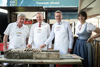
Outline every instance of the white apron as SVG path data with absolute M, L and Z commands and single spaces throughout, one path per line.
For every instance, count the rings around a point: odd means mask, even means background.
M 16 28 L 14 29 L 11 36 L 13 37 L 10 38 L 9 49 L 22 48 L 26 48 L 26 37 L 27 35 L 24 28 L 23 30 L 15 29 L 18 27 L 14 27 Z
M 63 24 L 61 25 L 55 25 L 54 30 L 55 35 L 55 39 L 54 50 L 59 50 L 60 52 L 60 54 L 67 54 L 68 52 L 69 42 L 68 38 L 68 34 L 66 30 L 65 29 L 64 25 Z
M 44 43 L 47 39 L 47 33 L 46 24 L 45 26 L 37 27 L 34 29 L 34 40 L 33 44 L 35 47 L 36 48 L 40 48 L 40 46 L 44 44 Z M 47 46 L 43 48 L 43 50 L 47 50 Z M 33 46 L 32 48 L 34 48 Z

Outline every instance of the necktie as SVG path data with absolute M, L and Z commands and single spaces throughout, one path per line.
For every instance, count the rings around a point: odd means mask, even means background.
M 60 23 L 57 24 L 60 25 Z
M 41 23 L 39 23 L 39 27 L 41 27 Z

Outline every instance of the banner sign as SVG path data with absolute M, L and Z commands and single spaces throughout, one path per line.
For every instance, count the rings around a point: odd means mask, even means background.
M 7 0 L 7 6 L 36 6 L 39 7 L 37 6 L 50 7 L 78 7 L 79 0 Z

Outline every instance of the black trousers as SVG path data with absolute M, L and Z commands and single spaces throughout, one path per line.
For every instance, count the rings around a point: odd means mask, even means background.
M 49 64 L 30 64 L 30 67 L 49 67 Z
M 28 65 L 26 64 L 19 65 L 17 64 L 9 64 L 5 66 L 8 67 L 28 67 Z

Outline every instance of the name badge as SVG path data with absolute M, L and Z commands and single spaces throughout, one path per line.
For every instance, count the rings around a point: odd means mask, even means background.
M 56 26 L 56 31 L 60 31 L 61 27 L 59 25 L 57 28 Z
M 41 33 L 42 31 L 42 29 L 37 29 L 37 33 Z
M 17 32 L 17 34 L 16 32 L 17 36 L 21 36 L 22 32 Z

